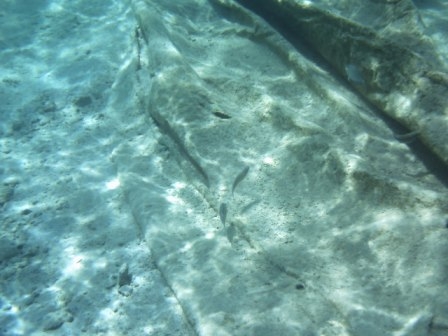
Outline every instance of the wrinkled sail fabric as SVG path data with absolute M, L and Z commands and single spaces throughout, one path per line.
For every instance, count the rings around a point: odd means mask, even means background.
M 147 244 L 155 263 L 180 306 L 191 335 L 336 335 L 387 334 L 424 335 L 447 326 L 444 310 L 448 303 L 441 293 L 446 292 L 446 189 L 358 96 L 332 74 L 301 54 L 278 33 L 257 16 L 233 1 L 151 1 L 131 0 L 138 25 L 135 32 L 136 45 L 134 91 L 139 108 L 148 121 L 148 133 L 157 136 L 156 142 L 142 140 L 141 144 L 124 144 L 115 151 L 114 156 L 126 200 L 132 212 L 142 240 Z M 372 61 L 354 47 L 349 56 L 340 51 L 333 65 L 357 85 L 360 92 L 388 108 L 387 92 L 393 81 L 381 71 L 376 73 L 366 68 Z M 324 12 L 289 1 L 272 2 L 273 6 L 291 13 L 285 20 L 295 20 L 307 10 L 309 25 L 318 24 Z M 415 121 L 410 123 L 423 135 L 426 126 Z M 409 94 L 412 90 L 404 81 L 397 83 Z M 359 44 L 366 44 L 368 36 L 360 34 Z M 391 107 L 399 103 L 391 98 Z

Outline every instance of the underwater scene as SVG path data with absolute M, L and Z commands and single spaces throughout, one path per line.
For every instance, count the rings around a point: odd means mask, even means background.
M 447 336 L 448 328 L 448 0 L 0 0 L 0 336 L 45 335 L 166 336 Z

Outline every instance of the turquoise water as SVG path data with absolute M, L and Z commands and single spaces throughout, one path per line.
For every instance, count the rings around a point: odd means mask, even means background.
M 443 1 L 267 1 L 254 5 L 249 1 L 200 0 L 158 1 L 3 1 L 0 11 L 0 335 L 447 335 L 447 241 L 448 235 L 446 130 L 447 122 L 446 16 L 448 8 Z

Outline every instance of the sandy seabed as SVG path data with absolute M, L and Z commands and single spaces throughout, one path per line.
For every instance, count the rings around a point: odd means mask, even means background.
M 6 1 L 0 10 L 0 110 L 1 116 L 0 133 L 0 335 L 401 335 L 448 335 L 448 207 L 448 189 L 393 130 L 339 78 L 308 57 L 304 57 L 260 19 L 229 14 L 213 1 L 33 1 Z M 434 14 L 434 6 L 421 5 L 422 19 L 430 21 L 429 36 L 437 42 L 437 26 L 446 27 Z

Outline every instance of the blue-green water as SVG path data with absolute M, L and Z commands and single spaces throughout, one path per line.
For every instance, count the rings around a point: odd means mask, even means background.
M 263 2 L 211 0 L 148 1 L 4 1 L 0 9 L 0 335 L 447 335 L 447 305 L 447 176 L 446 171 L 447 81 L 445 35 L 447 7 L 443 1 L 268 1 Z

